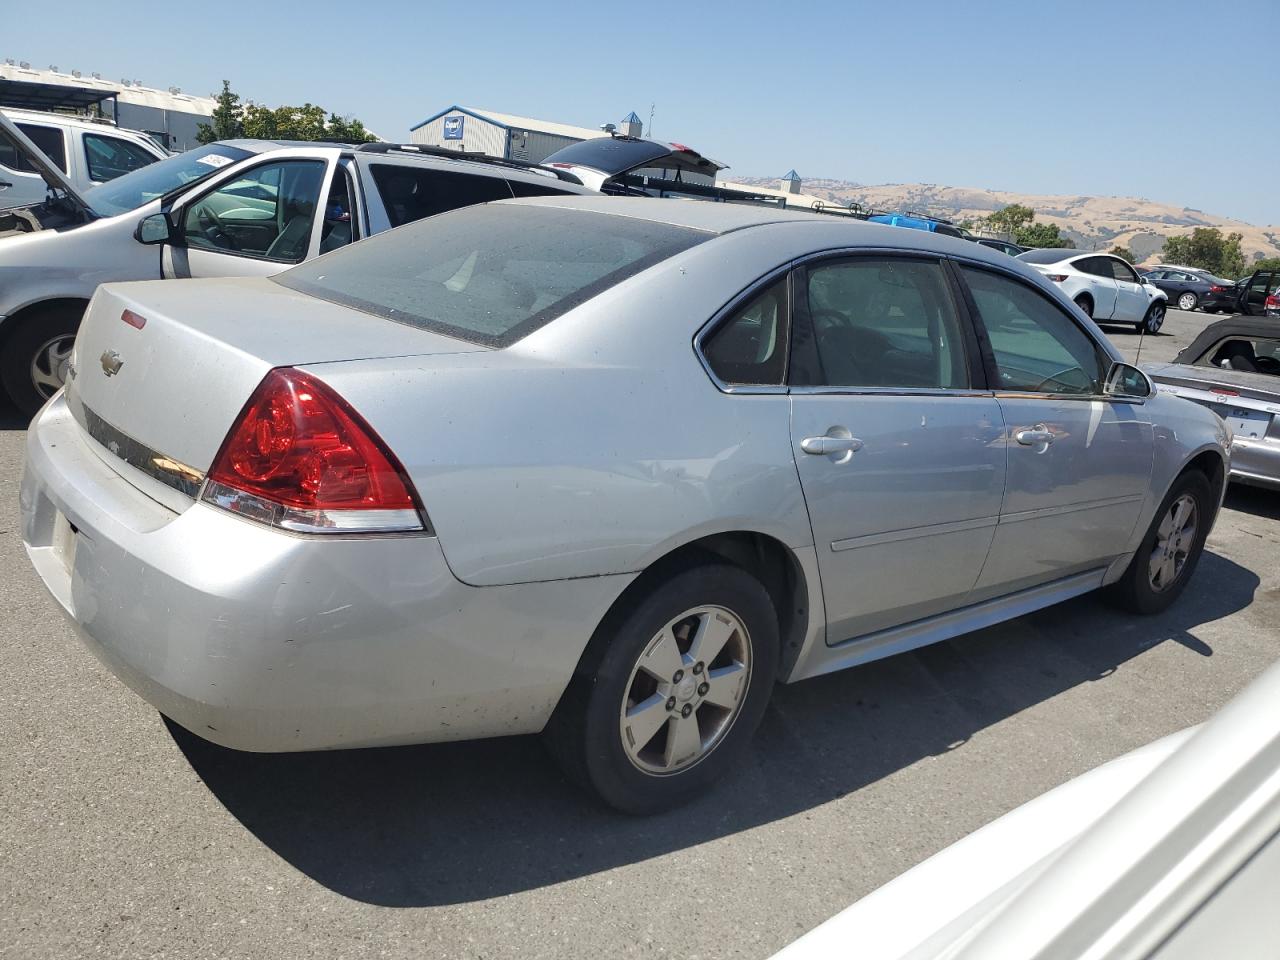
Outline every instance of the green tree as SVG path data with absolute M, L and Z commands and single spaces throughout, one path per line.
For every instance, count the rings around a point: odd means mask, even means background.
M 1024 229 L 1033 222 L 1036 213 L 1032 208 L 1018 204 L 1012 204 L 988 216 L 985 221 L 988 227 L 1015 237 L 1020 230 Z
M 320 106 L 307 103 L 300 107 L 282 106 L 274 109 L 250 104 L 244 111 L 244 135 L 252 138 L 308 141 L 331 140 L 342 142 L 367 142 L 375 140 L 358 119 L 343 118 L 331 113 L 326 117 L 326 111 Z
M 1249 273 L 1256 270 L 1265 271 L 1280 271 L 1280 257 L 1272 257 L 1258 259 L 1247 265 L 1244 272 Z
M 199 143 L 205 144 L 220 140 L 235 139 L 244 135 L 242 119 L 243 110 L 240 104 L 240 97 L 230 89 L 229 81 L 223 80 L 223 90 L 216 99 L 216 104 L 211 116 L 211 124 L 198 124 L 196 138 Z
M 1218 228 L 1196 227 L 1191 234 L 1169 238 L 1164 244 L 1161 254 L 1162 261 L 1196 267 L 1221 277 L 1235 277 L 1244 273 L 1247 267 L 1241 247 L 1242 233 L 1231 233 L 1224 237 Z
M 1136 258 L 1132 251 L 1127 247 L 1116 245 L 1111 248 L 1109 254 L 1122 259 L 1132 265 L 1136 262 Z
M 1061 235 L 1059 226 L 1055 224 L 1032 222 L 1014 232 L 1015 242 L 1023 246 L 1041 248 L 1071 248 L 1075 245 L 1070 239 Z

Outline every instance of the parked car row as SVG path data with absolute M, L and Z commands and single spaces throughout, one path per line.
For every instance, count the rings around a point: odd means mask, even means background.
M 106 283 L 95 291 L 65 367 L 65 384 L 30 425 L 21 500 L 23 541 L 36 571 L 89 648 L 125 683 L 188 730 L 232 748 L 270 751 L 382 745 L 541 732 L 568 774 L 616 808 L 641 813 L 677 805 L 740 764 L 776 681 L 795 682 L 951 637 L 1100 588 L 1139 614 L 1166 609 L 1188 585 L 1224 495 L 1231 431 L 1214 412 L 1160 390 L 1121 356 L 1063 287 L 1022 261 L 966 240 L 803 212 L 727 203 L 588 195 L 579 175 L 379 149 L 236 144 L 175 157 L 79 196 L 69 185 L 12 245 L 31 252 L 62 243 L 50 276 L 142 251 L 153 259 L 145 276 L 204 274 L 185 282 Z M 506 197 L 424 217 L 448 176 L 451 188 Z M 74 227 L 38 229 L 55 215 Z

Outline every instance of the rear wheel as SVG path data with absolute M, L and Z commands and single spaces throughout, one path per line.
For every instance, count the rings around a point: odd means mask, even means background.
M 1178 301 L 1178 309 L 1185 311 L 1191 311 L 1195 310 L 1198 304 L 1198 297 L 1194 292 L 1186 291 L 1179 296 Z
M 762 717 L 776 674 L 778 655 L 778 621 L 767 591 L 759 581 L 739 568 L 715 561 L 668 576 L 606 619 L 583 660 L 588 665 L 572 681 L 545 732 L 549 748 L 570 777 L 618 810 L 639 815 L 677 806 L 710 785 L 738 762 Z
M 1092 319 L 1093 301 L 1088 295 L 1080 295 L 1074 301 L 1079 308 L 1088 316 Z
M 1204 474 L 1191 469 L 1179 477 L 1168 491 L 1132 561 L 1122 577 L 1110 589 L 1112 598 L 1126 609 L 1145 614 L 1157 613 L 1171 605 L 1183 591 L 1202 553 L 1213 511 L 1212 489 Z
M 1161 328 L 1165 319 L 1166 309 L 1165 305 L 1163 301 L 1157 301 L 1150 306 L 1140 328 L 1149 334 L 1156 334 Z
M 74 303 L 46 307 L 26 314 L 5 340 L 0 353 L 0 379 L 6 392 L 20 411 L 29 416 L 35 413 L 65 382 L 76 331 L 83 315 L 84 304 Z

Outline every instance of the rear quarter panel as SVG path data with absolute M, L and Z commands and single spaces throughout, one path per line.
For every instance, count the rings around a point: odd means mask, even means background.
M 506 349 L 487 353 L 314 365 L 310 369 L 330 383 L 366 417 L 404 464 L 419 491 L 453 573 L 468 584 L 488 585 L 638 571 L 684 542 L 716 532 L 746 530 L 767 534 L 796 549 L 813 543 L 789 440 L 789 397 L 729 395 L 717 390 L 693 352 L 692 337 L 717 310 L 755 280 L 802 251 L 783 225 L 722 237 L 632 278 Z

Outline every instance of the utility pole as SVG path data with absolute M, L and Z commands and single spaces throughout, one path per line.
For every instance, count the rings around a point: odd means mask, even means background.
M 656 104 L 651 102 L 651 107 L 648 126 L 648 130 L 645 137 L 652 138 L 652 125 Z

